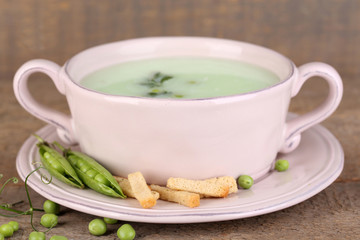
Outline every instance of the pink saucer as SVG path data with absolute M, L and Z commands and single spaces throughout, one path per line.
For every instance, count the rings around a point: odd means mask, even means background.
M 84 190 L 73 188 L 54 179 L 51 184 L 46 185 L 41 181 L 40 174 L 36 173 L 29 178 L 28 183 L 31 188 L 44 197 L 72 209 L 90 214 L 122 220 L 139 222 L 158 223 L 189 223 L 219 221 L 243 218 L 260 215 L 280 210 L 297 204 L 315 195 L 330 185 L 341 173 L 344 163 L 344 154 L 341 146 L 336 138 L 324 127 L 317 125 L 302 133 L 302 140 L 298 148 L 293 152 L 279 156 L 288 160 L 291 167 L 285 172 L 270 171 L 266 176 L 256 182 L 250 190 L 240 190 L 235 194 L 223 199 L 202 199 L 199 207 L 191 209 L 180 205 L 159 200 L 153 209 L 143 209 L 135 199 L 116 199 L 99 194 L 89 189 Z M 29 137 L 24 143 L 17 156 L 16 164 L 18 173 L 23 180 L 36 167 L 31 163 L 40 161 L 34 137 Z M 36 133 L 49 141 L 59 140 L 54 127 L 47 125 Z M 44 174 L 48 173 L 43 169 Z

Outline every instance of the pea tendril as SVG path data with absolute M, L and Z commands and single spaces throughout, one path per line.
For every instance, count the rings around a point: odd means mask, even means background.
M 18 179 L 15 177 L 14 177 L 7 179 L 7 180 L 0 189 L 0 196 L 2 192 L 5 187 L 8 183 L 12 181 L 12 182 L 16 184 L 17 182 L 18 184 Z M 3 177 L 2 173 L 0 179 Z
M 39 166 L 28 174 L 25 179 L 25 189 L 29 205 L 29 209 L 25 211 L 21 211 L 13 208 L 14 205 L 24 202 L 22 201 L 21 201 L 11 204 L 8 203 L 0 204 L 0 209 L 10 212 L 15 214 L 6 214 L 0 213 L 0 216 L 7 217 L 15 217 L 25 215 L 30 215 L 30 223 L 32 227 L 33 230 L 39 232 L 36 228 L 33 223 L 33 216 L 35 211 L 43 212 L 43 209 L 35 208 L 33 206 L 28 187 L 28 180 L 31 175 L 36 172 L 43 168 L 42 166 Z M 3 191 L 5 187 L 9 182 L 18 183 L 18 179 L 16 177 L 12 177 L 8 179 L 7 179 L 0 189 L 0 196 Z M 49 180 L 45 177 L 47 181 L 48 182 L 46 182 L 42 180 L 45 184 L 50 184 L 52 180 L 52 178 Z M 44 234 L 52 229 L 52 227 L 45 231 Z M 3 174 L 0 174 L 0 180 L 3 176 Z M 43 175 L 41 179 L 43 179 Z

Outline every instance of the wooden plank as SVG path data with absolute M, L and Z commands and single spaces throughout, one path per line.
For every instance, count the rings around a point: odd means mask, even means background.
M 269 47 L 289 57 L 298 65 L 312 61 L 322 61 L 331 64 L 339 71 L 344 81 L 344 97 L 339 109 L 327 120 L 323 123 L 340 141 L 345 151 L 345 164 L 343 172 L 337 182 L 316 196 L 296 206 L 274 213 L 252 218 L 223 222 L 201 224 L 173 225 L 132 223 L 140 239 L 255 239 L 283 239 L 287 237 L 302 239 L 356 239 L 360 234 L 358 221 L 359 217 L 360 141 L 360 80 L 360 47 L 360 0 L 327 0 L 311 1 L 284 0 L 278 1 L 254 0 L 180 0 L 129 1 L 123 0 L 79 0 L 75 1 L 65 0 L 46 1 L 38 0 L 0 0 L 0 172 L 6 177 L 17 176 L 15 165 L 16 154 L 27 137 L 45 124 L 29 114 L 20 107 L 13 94 L 12 79 L 19 66 L 29 59 L 38 58 L 45 58 L 62 64 L 73 55 L 82 50 L 98 44 L 137 37 L 181 35 L 219 37 L 251 42 Z M 88 234 L 87 224 L 95 217 L 68 209 L 60 217 L 60 225 L 50 233 L 66 235 L 71 239 L 99 239 Z M 31 77 L 30 86 L 38 101 L 61 111 L 68 112 L 67 105 L 63 96 L 58 93 L 47 77 L 37 74 Z M 322 81 L 315 80 L 306 84 L 299 96 L 292 101 L 291 112 L 304 113 L 316 107 L 326 96 L 326 84 Z M 9 187 L 0 197 L 0 202 L 21 199 L 26 200 L 23 183 Z M 17 219 L 22 227 L 13 239 L 26 239 L 31 230 L 28 217 L 24 216 Z M 112 226 L 108 234 L 100 239 L 115 239 L 116 226 Z M 35 206 L 39 207 L 44 199 L 32 191 Z M 9 220 L 0 216 L 0 225 Z M 35 220 L 38 224 L 41 214 L 37 214 Z M 25 210 L 26 203 L 18 206 Z
M 137 239 L 192 239 L 196 236 L 199 239 L 287 239 L 289 235 L 293 239 L 356 239 L 355 237 L 360 235 L 360 230 L 358 220 L 360 208 L 360 182 L 354 182 L 352 183 L 335 183 L 317 195 L 306 201 L 292 207 L 276 212 L 261 216 L 243 219 L 222 222 L 178 225 L 180 224 L 162 224 L 130 223 L 136 231 L 137 235 Z M 59 225 L 52 230 L 47 234 L 48 238 L 53 235 L 62 235 L 66 236 L 70 239 L 99 239 L 99 237 L 91 236 L 88 232 L 88 223 L 96 217 L 62 207 L 59 219 Z M 32 230 L 29 223 L 30 219 L 28 215 L 14 219 L 20 223 L 20 230 L 14 234 L 14 239 L 25 239 Z M 0 199 L 3 201 L 10 201 L 13 199 L 21 199 L 26 200 L 24 189 L 22 188 L 11 187 L 8 191 L 5 199 Z M 117 225 L 108 225 L 109 229 L 106 235 L 100 238 L 104 240 L 116 239 L 116 231 L 119 226 L 125 222 L 120 221 Z M 32 192 L 33 201 L 34 207 L 41 207 L 42 203 L 45 200 L 37 194 Z M 39 224 L 42 213 L 36 213 L 34 220 L 36 226 L 43 230 Z M 10 219 L 0 217 L 0 224 L 7 223 Z M 22 209 L 27 209 L 26 202 L 18 207 Z

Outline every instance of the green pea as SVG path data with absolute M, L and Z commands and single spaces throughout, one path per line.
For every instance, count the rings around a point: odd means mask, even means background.
M 104 222 L 108 224 L 115 224 L 119 221 L 118 220 L 110 218 L 104 217 Z
M 133 240 L 135 238 L 136 234 L 135 230 L 133 228 L 130 224 L 123 224 L 117 231 L 117 235 L 120 240 Z
M 252 178 L 253 177 L 251 177 L 247 175 L 241 175 L 238 179 L 238 184 L 241 188 L 245 189 L 249 189 L 253 184 L 254 182 Z
M 15 221 L 11 221 L 7 224 L 11 225 L 14 231 L 14 232 L 19 230 L 19 223 Z
M 76 158 L 72 158 L 72 160 L 73 164 L 77 166 L 79 169 L 84 165 L 86 165 L 86 163 L 85 162 L 81 160 Z
M 5 238 L 5 237 L 1 232 L 0 234 L 0 240 L 4 240 Z
M 5 237 L 11 237 L 13 235 L 14 231 L 13 227 L 9 224 L 4 224 L 0 226 L 0 233 Z
M 61 174 L 65 174 L 65 170 L 61 165 L 59 161 L 58 161 L 54 158 L 53 158 L 49 152 L 45 152 L 43 156 L 44 156 L 44 158 L 48 160 L 49 164 L 57 171 Z
M 51 162 L 50 165 L 61 174 L 63 175 L 65 174 L 65 170 L 61 165 L 59 162 L 55 161 L 53 162 Z
M 46 200 L 43 204 L 43 210 L 47 213 L 51 213 L 56 215 L 59 214 L 60 210 L 60 205 L 50 200 Z
M 28 240 L 46 240 L 45 233 L 41 232 L 38 232 L 34 231 L 30 233 Z
M 111 184 L 110 183 L 103 175 L 99 174 L 97 174 L 94 179 L 99 182 L 107 186 Z
M 92 169 L 91 169 L 87 171 L 86 174 L 88 176 L 91 178 L 94 178 L 98 173 L 96 170 Z
M 68 238 L 64 236 L 57 235 L 53 235 L 50 239 L 51 240 L 68 240 Z
M 80 168 L 80 170 L 84 173 L 85 173 L 91 169 L 91 166 L 87 165 L 88 164 L 83 164 Z
M 275 170 L 279 171 L 280 172 L 286 171 L 289 167 L 289 162 L 287 160 L 281 159 L 279 161 L 278 159 L 275 163 Z
M 58 216 L 54 215 L 56 214 L 49 213 L 45 213 L 47 214 L 44 214 L 41 218 L 40 222 L 42 226 L 49 228 L 55 227 L 57 225 L 58 221 Z
M 88 228 L 89 228 L 89 232 L 93 235 L 98 236 L 104 235 L 107 230 L 107 227 L 105 222 L 101 219 L 95 219 L 90 222 Z
M 50 153 L 46 152 L 45 152 L 43 156 L 47 159 L 50 159 L 51 157 Z

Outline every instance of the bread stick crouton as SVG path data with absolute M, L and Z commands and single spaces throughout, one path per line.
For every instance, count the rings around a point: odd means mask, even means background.
M 191 192 L 201 194 L 212 197 L 225 197 L 228 195 L 230 187 L 229 185 L 223 182 L 219 181 L 215 181 L 207 179 L 208 180 L 192 180 L 181 178 L 169 178 L 167 182 L 167 187 L 176 190 L 188 191 Z
M 143 208 L 150 208 L 156 205 L 156 200 L 154 196 L 146 183 L 146 182 L 143 176 L 140 172 L 136 172 L 128 175 L 128 179 L 132 190 L 135 197 Z
M 227 184 L 229 187 L 229 194 L 234 193 L 236 193 L 238 190 L 237 182 L 236 181 L 233 177 L 229 176 L 222 176 L 224 177 L 219 177 L 208 179 L 208 181 L 213 182 L 221 183 L 223 184 Z
M 214 182 L 218 182 L 229 185 L 229 194 L 234 193 L 236 193 L 238 190 L 237 182 L 236 181 L 233 177 L 229 176 L 222 176 L 224 177 L 219 177 L 208 179 L 208 181 L 214 183 Z M 200 194 L 200 198 L 210 198 L 213 196 L 209 196 L 204 194 Z
M 119 185 L 123 192 L 126 196 L 131 198 L 135 198 L 135 196 L 132 190 L 129 180 L 127 178 L 116 176 L 114 176 L 115 180 L 119 183 Z M 159 199 L 160 196 L 158 192 L 154 191 L 151 191 L 156 200 Z
M 157 185 L 151 184 L 153 185 L 150 185 L 151 190 L 156 191 L 160 194 L 160 199 L 162 200 L 174 202 L 181 204 L 188 207 L 192 208 L 196 207 L 200 205 L 200 198 L 199 194 L 182 191 L 175 190 Z

